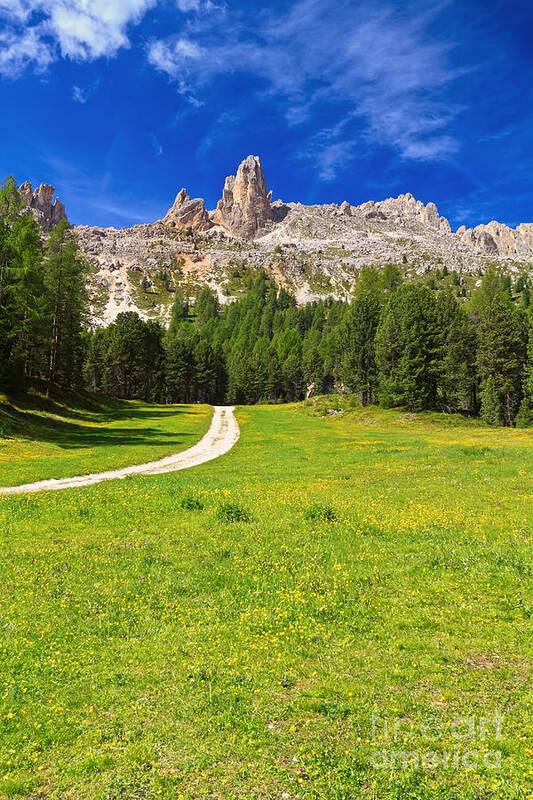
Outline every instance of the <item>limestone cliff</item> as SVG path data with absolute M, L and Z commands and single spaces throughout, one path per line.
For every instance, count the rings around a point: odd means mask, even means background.
M 496 221 L 492 221 L 485 225 L 479 225 L 472 229 L 467 229 L 463 226 L 459 228 L 456 234 L 459 239 L 466 242 L 478 252 L 488 255 L 493 255 L 520 260 L 533 260 L 533 223 L 522 223 L 514 229 Z

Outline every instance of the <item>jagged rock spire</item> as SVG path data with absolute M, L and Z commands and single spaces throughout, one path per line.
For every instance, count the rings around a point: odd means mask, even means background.
M 228 176 L 225 182 L 223 194 L 212 217 L 213 222 L 223 227 L 234 235 L 250 239 L 254 237 L 259 230 L 274 219 L 274 214 L 271 203 L 272 195 L 268 192 L 259 157 L 250 155 L 240 164 L 236 176 Z
M 19 193 L 25 208 L 31 210 L 44 232 L 48 232 L 62 220 L 67 220 L 65 208 L 59 198 L 54 199 L 55 187 L 49 184 L 41 184 L 34 191 L 31 182 L 27 181 L 20 185 Z

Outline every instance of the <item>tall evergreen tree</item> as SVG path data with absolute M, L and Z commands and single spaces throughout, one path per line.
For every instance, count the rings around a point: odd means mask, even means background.
M 474 413 L 476 408 L 476 382 L 475 365 L 476 349 L 475 330 L 464 307 L 460 305 L 449 290 L 440 294 L 437 303 L 439 319 L 439 325 L 442 332 L 443 344 L 440 385 L 441 389 L 441 407 L 449 411 L 466 411 Z
M 188 316 L 189 312 L 189 304 L 185 297 L 182 289 L 178 287 L 176 290 L 172 307 L 168 333 L 172 335 L 176 334 L 180 326 Z
M 26 376 L 37 374 L 41 365 L 44 330 L 43 295 L 43 279 L 41 265 L 41 246 L 38 226 L 30 213 L 22 213 L 22 206 L 16 183 L 11 175 L 0 187 L 0 384 L 8 388 L 20 388 Z
M 425 286 L 403 285 L 391 295 L 376 332 L 376 356 L 382 387 L 382 399 L 396 405 L 405 405 L 413 411 L 435 408 L 437 404 L 438 390 L 441 367 L 442 333 L 439 327 L 436 303 L 431 291 Z
M 76 238 L 68 223 L 63 219 L 51 232 L 46 243 L 44 269 L 44 281 L 48 302 L 47 314 L 48 318 L 48 389 L 53 383 L 62 382 L 69 387 L 79 380 L 82 366 L 80 355 L 87 303 L 86 288 L 86 263 L 79 253 Z
M 193 350 L 191 340 L 186 334 L 172 336 L 167 343 L 166 356 L 166 379 L 167 401 L 173 403 L 189 403 L 192 399 L 192 388 L 194 372 L 194 365 Z
M 356 289 L 349 309 L 346 314 L 343 329 L 343 340 L 344 360 L 342 372 L 343 381 L 350 391 L 360 394 L 363 406 L 375 401 L 377 389 L 377 369 L 375 353 L 375 338 L 381 311 L 381 301 L 376 273 L 368 271 L 363 276 Z
M 494 376 L 489 375 L 485 381 L 480 395 L 481 405 L 480 415 L 482 420 L 488 425 L 494 426 L 499 425 L 502 414 L 502 409 L 499 391 Z
M 508 293 L 504 290 L 494 293 L 487 303 L 480 306 L 479 317 L 477 361 L 478 373 L 483 394 L 489 379 L 493 379 L 499 397 L 502 425 L 510 425 L 517 411 L 522 395 L 522 372 L 525 359 L 525 327 L 522 313 L 513 305 Z

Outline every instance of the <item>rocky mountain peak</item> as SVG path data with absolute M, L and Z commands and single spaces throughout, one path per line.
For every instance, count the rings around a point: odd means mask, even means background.
M 272 209 L 272 194 L 268 191 L 259 157 L 250 155 L 240 164 L 236 176 L 230 176 L 226 178 L 222 196 L 212 217 L 214 223 L 221 226 L 234 235 L 249 239 L 253 238 L 259 230 L 274 220 L 274 213 Z
M 411 220 L 439 231 L 443 233 L 450 233 L 451 229 L 448 220 L 444 217 L 440 215 L 436 206 L 433 202 L 429 202 L 426 206 L 421 200 L 416 200 L 410 192 L 405 194 L 401 194 L 396 198 L 389 198 L 374 204 L 376 209 L 392 220 Z
M 533 223 L 524 223 L 513 228 L 494 222 L 468 230 L 464 227 L 453 233 L 446 218 L 440 215 L 435 203 L 423 203 L 409 193 L 355 205 L 345 202 L 307 206 L 297 202 L 272 201 L 258 156 L 247 157 L 234 175 L 226 178 L 222 197 L 214 211 L 207 211 L 203 199 L 193 198 L 182 188 L 162 221 L 120 229 L 76 226 L 80 247 L 93 266 L 90 285 L 94 323 L 108 323 L 125 310 L 138 310 L 145 318 L 168 319 L 177 286 L 190 298 L 205 285 L 217 293 L 220 303 L 228 303 L 242 291 L 249 276 L 263 269 L 278 285 L 290 289 L 302 304 L 325 296 L 348 297 L 363 267 L 398 264 L 408 281 L 444 266 L 458 274 L 461 287 L 494 264 L 511 273 L 533 270 Z M 52 218 L 53 187 L 43 186 L 34 191 L 29 183 L 22 188 L 28 206 L 33 206 L 36 214 L 48 209 L 48 218 Z M 191 227 L 197 234 L 193 237 L 175 235 Z
M 494 255 L 521 260 L 533 261 L 533 223 L 522 223 L 514 229 L 496 221 L 492 221 L 485 225 L 479 225 L 471 229 L 462 226 L 456 231 L 456 236 L 479 252 L 488 255 Z
M 167 226 L 176 230 L 181 231 L 190 227 L 194 230 L 201 231 L 206 231 L 213 226 L 208 213 L 205 207 L 204 200 L 200 198 L 191 199 L 185 188 L 182 188 L 176 197 L 174 203 L 165 216 L 162 221 Z
M 35 218 L 44 232 L 48 232 L 62 220 L 67 220 L 66 209 L 58 197 L 54 201 L 55 187 L 49 184 L 40 184 L 34 191 L 31 182 L 27 181 L 21 184 L 19 191 L 21 198 L 25 208 L 31 210 Z

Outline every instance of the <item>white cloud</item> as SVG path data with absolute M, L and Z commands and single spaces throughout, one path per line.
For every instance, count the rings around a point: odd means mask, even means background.
M 100 84 L 100 80 L 96 79 L 93 83 L 85 87 L 81 87 L 76 85 L 73 86 L 72 95 L 74 101 L 83 104 L 87 103 L 92 94 L 96 91 Z
M 156 136 L 152 131 L 149 135 L 154 151 L 155 155 L 159 157 L 164 153 L 163 148 Z
M 103 56 L 113 56 L 121 48 L 129 46 L 128 27 L 139 22 L 146 11 L 155 4 L 158 0 L 16 0 L 12 3 L 7 0 L 0 0 L 0 16 L 6 20 L 5 31 L 0 42 L 2 49 L 0 53 L 0 69 L 4 74 L 15 75 L 28 65 L 33 64 L 40 68 L 46 67 L 58 54 L 57 47 L 62 56 L 80 61 L 93 60 Z M 39 23 L 30 24 L 37 14 Z
M 4 15 L 8 15 L 18 20 L 22 21 L 26 20 L 29 13 L 26 2 L 23 0 L 0 0 L 0 14 Z
M 224 11 L 224 6 L 219 6 L 211 0 L 176 0 L 176 4 L 179 10 L 184 13 L 196 12 L 197 13 L 204 12 L 208 13 L 216 10 L 220 11 Z
M 329 144 L 325 144 L 322 148 L 318 148 L 316 152 L 316 161 L 320 178 L 325 182 L 334 180 L 337 174 L 346 163 L 352 160 L 355 142 L 349 140 L 347 141 L 339 141 Z
M 208 18 L 198 22 L 182 35 L 151 43 L 148 52 L 149 62 L 178 83 L 179 91 L 198 101 L 217 77 L 240 71 L 259 78 L 266 93 L 278 96 L 283 113 L 289 125 L 299 125 L 311 119 L 323 129 L 308 145 L 308 150 L 321 154 L 320 175 L 330 181 L 340 167 L 356 155 L 356 149 L 344 130 L 346 123 L 363 128 L 363 137 L 374 144 L 395 148 L 404 159 L 429 160 L 445 158 L 459 146 L 447 129 L 458 110 L 447 106 L 442 97 L 442 90 L 462 73 L 450 67 L 451 47 L 426 31 L 446 3 L 422 11 L 413 6 L 406 11 L 393 4 L 382 3 L 372 9 L 366 4 L 345 0 L 332 4 L 324 0 L 297 0 L 286 14 L 258 13 L 249 25 L 232 18 L 223 26 L 211 24 Z
M 19 35 L 9 29 L 0 34 L 0 73 L 10 77 L 15 77 L 21 73 L 28 63 L 32 63 L 37 71 L 44 71 L 56 57 L 55 49 L 53 45 L 42 38 L 43 31 L 39 25 L 25 29 Z
M 119 48 L 129 46 L 127 31 L 128 25 L 138 22 L 148 8 L 154 5 L 155 0 L 73 0 L 43 0 L 49 14 L 50 25 L 58 39 L 63 55 L 80 60 L 90 60 L 103 56 L 113 56 Z
M 174 79 L 178 78 L 187 72 L 189 64 L 195 61 L 199 62 L 205 58 L 205 54 L 199 45 L 187 39 L 180 38 L 174 41 L 155 41 L 151 43 L 148 49 L 148 61 L 159 70 L 166 73 Z

